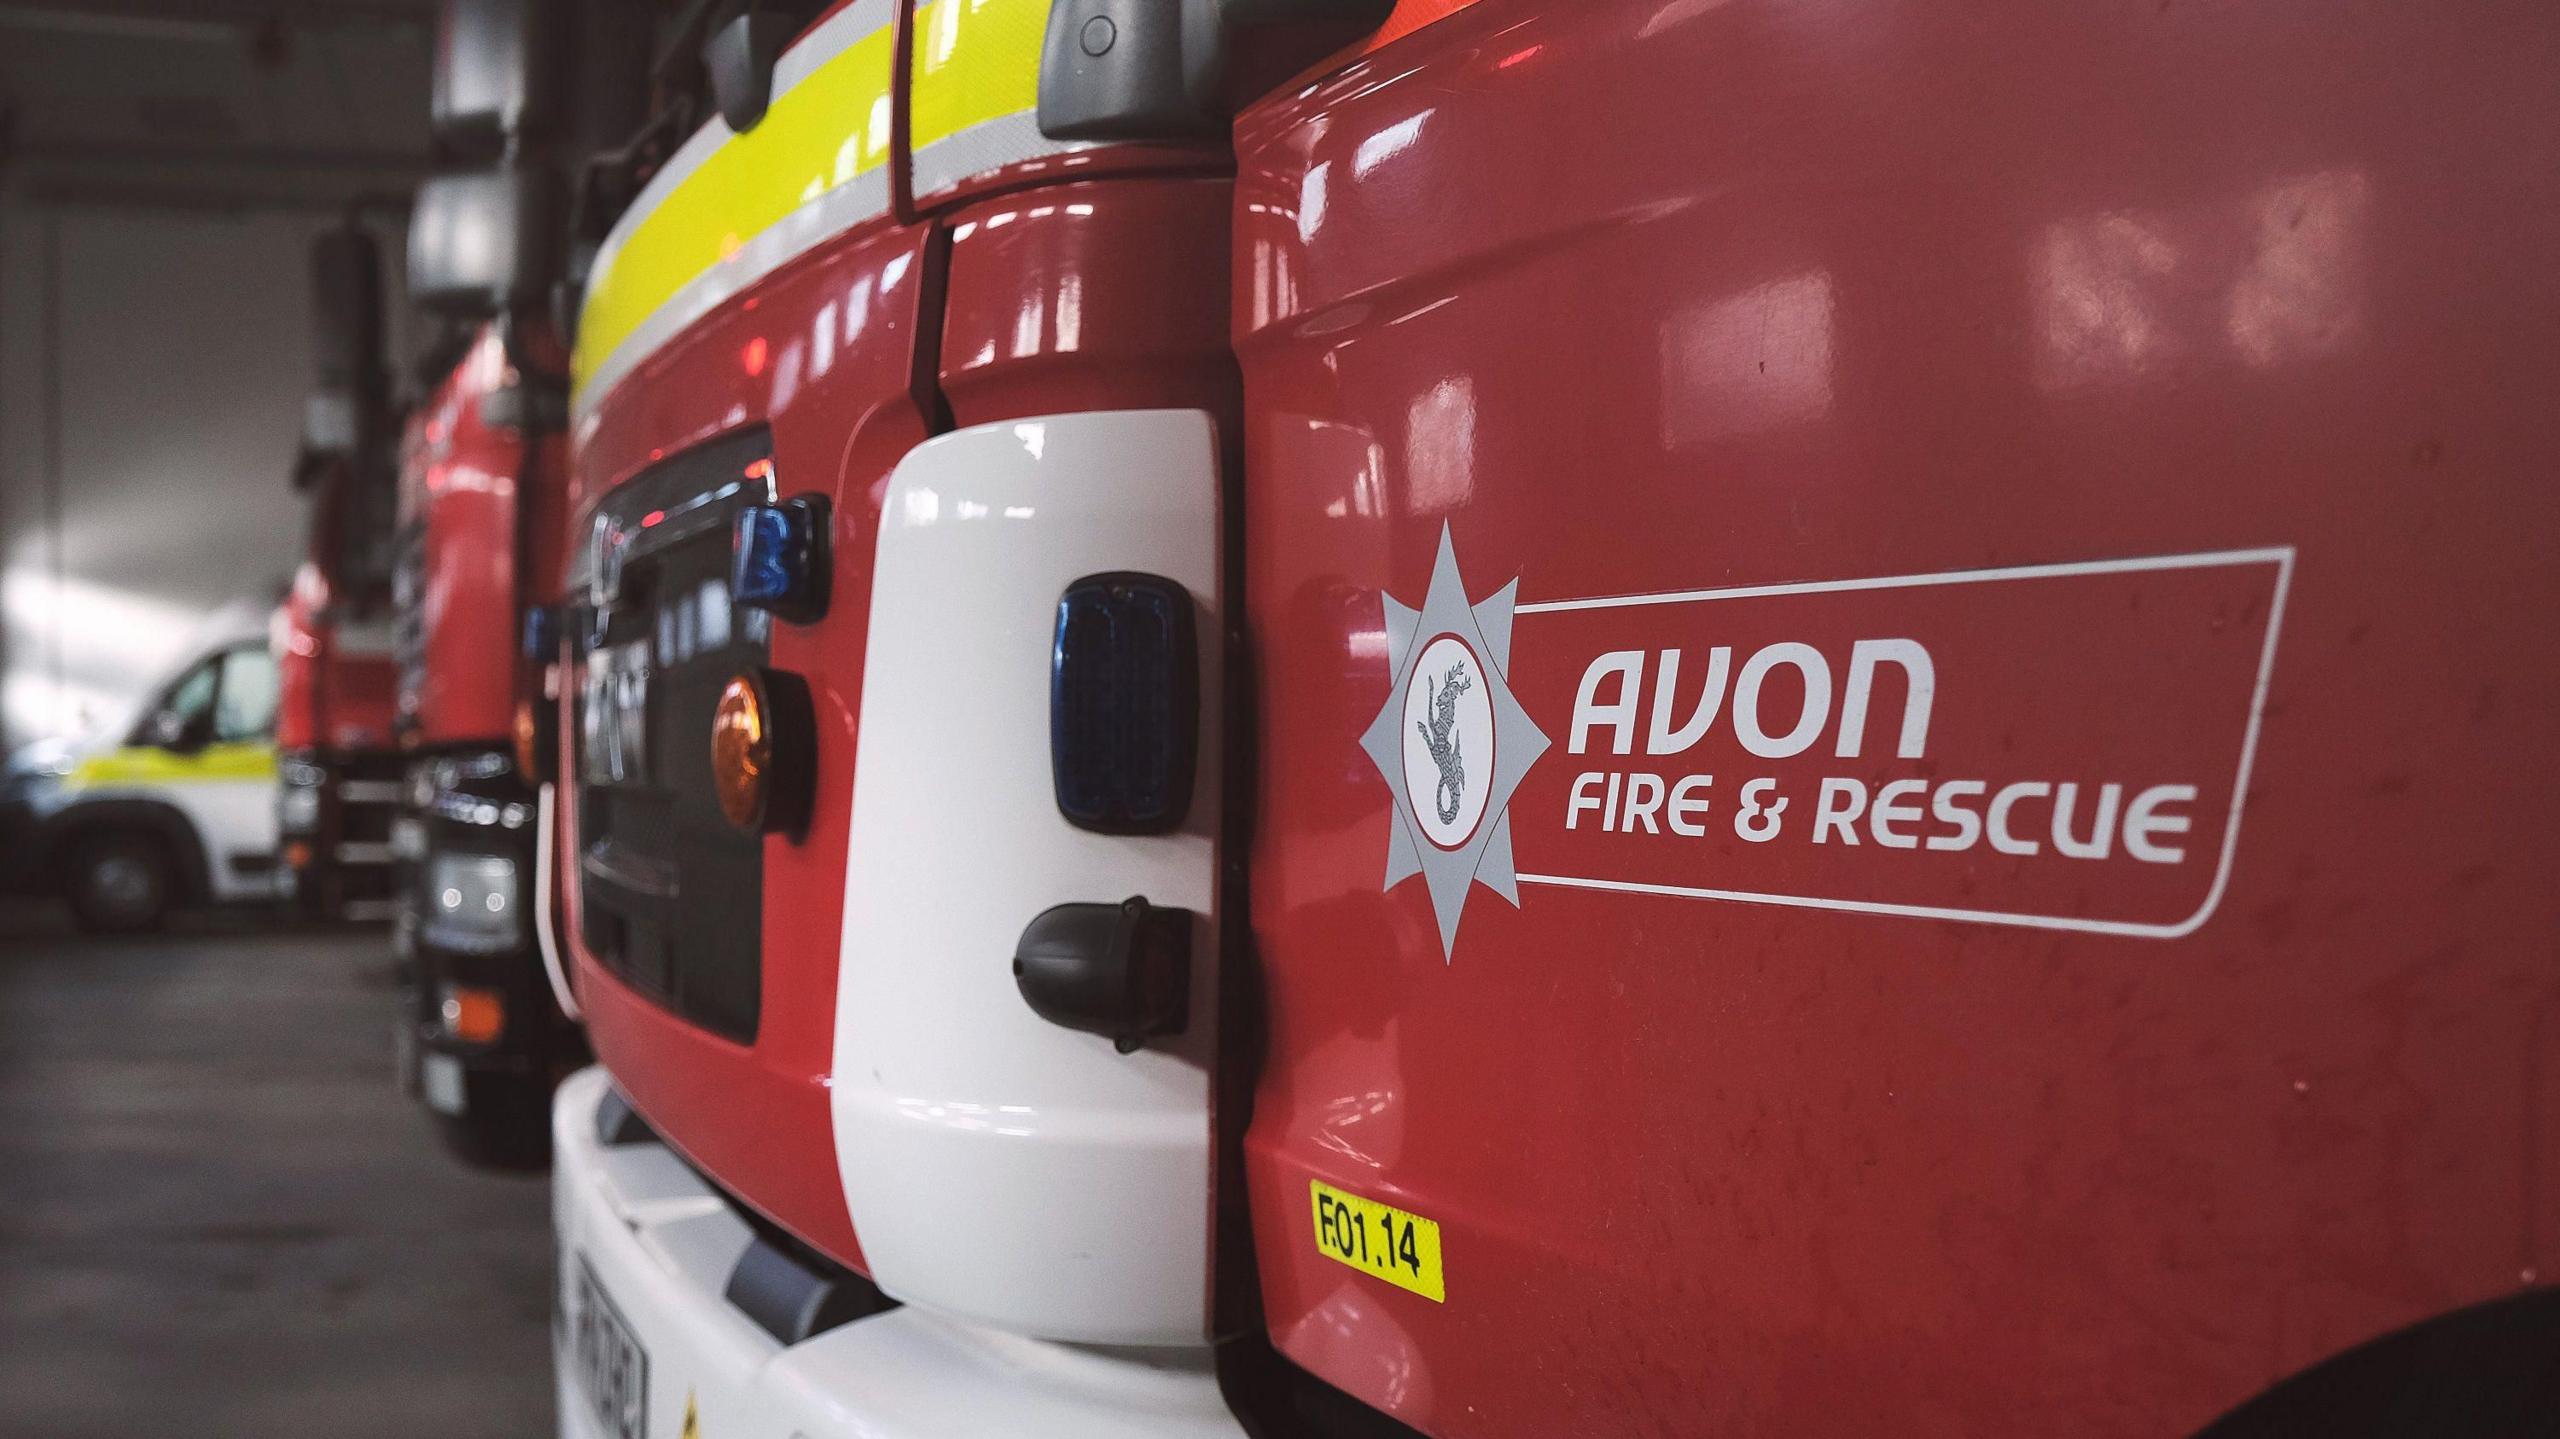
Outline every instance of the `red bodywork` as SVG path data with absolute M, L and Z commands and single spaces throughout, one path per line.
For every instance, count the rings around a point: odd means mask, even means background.
M 850 785 L 849 768 L 879 490 L 897 459 L 928 434 L 914 390 L 915 341 L 926 256 L 924 232 L 883 223 L 858 229 L 758 287 L 752 304 L 730 304 L 687 331 L 607 397 L 581 429 L 570 505 L 584 517 L 602 495 L 659 460 L 745 422 L 770 424 L 777 494 L 830 496 L 838 561 L 829 613 L 814 626 L 774 626 L 770 663 L 806 678 L 818 727 L 816 796 L 804 843 L 768 839 L 764 856 L 763 1017 L 754 1045 L 745 1047 L 683 1021 L 630 988 L 592 957 L 579 937 L 577 886 L 566 886 L 570 916 L 561 933 L 576 954 L 578 988 L 593 1049 L 656 1129 L 725 1185 L 803 1239 L 851 1264 L 859 1260 L 836 1167 L 825 1080 L 830 1064 Z M 832 321 L 848 333 L 823 371 L 808 363 L 812 327 Z M 578 855 L 574 806 L 562 805 L 562 854 Z M 796 392 L 776 398 L 776 379 L 798 375 Z
M 2552 676 L 2513 636 L 2552 611 L 2553 443 L 2539 389 L 2557 326 L 2544 18 L 2483 5 L 2342 28 L 2305 3 L 2236 11 L 1434 0 L 1404 6 L 1378 42 L 1241 119 L 1233 206 L 1212 177 L 1033 166 L 905 226 L 885 218 L 825 244 L 679 336 L 604 400 L 579 435 L 573 514 L 667 457 L 745 425 L 769 424 L 779 493 L 832 499 L 833 605 L 821 622 L 774 627 L 772 665 L 807 678 L 821 735 L 807 836 L 765 845 L 762 1029 L 743 1046 L 676 1019 L 580 951 L 577 977 L 596 1051 L 658 1130 L 735 1194 L 825 1252 L 857 1265 L 827 1112 L 848 802 L 879 495 L 896 460 L 942 424 L 1147 403 L 1229 408 L 1242 363 L 1242 523 L 1256 740 L 1250 912 L 1268 1035 L 1245 1158 L 1265 1316 L 1278 1347 L 1324 1379 L 1442 1439 L 1719 1432 L 2178 1431 L 2361 1339 L 2538 1282 L 2554 1261 L 2540 1180 L 2560 1155 L 2560 1098 L 2535 1055 L 2551 1041 Z M 1421 878 L 1384 885 L 1400 797 L 1359 743 L 1398 690 L 1391 608 L 1424 609 L 1445 534 L 1466 602 L 1511 617 L 1491 658 L 1542 747 L 1502 801 L 1517 898 L 1471 884 L 1453 939 Z M 1316 1178 L 1438 1222 L 1448 1298 L 1437 1304 L 1325 1260 L 1310 1236 Z M 1716 651 L 1815 657 L 1831 684 L 1804 744 L 1735 729 L 1740 712 L 1787 730 L 1814 688 L 1801 663 L 1669 746 Z M 1861 745 L 1841 731 L 1854 654 L 1899 641 L 1931 657 L 1933 696 L 1879 663 Z M 1698 834 L 1628 795 L 1708 774 Z M 1832 780 L 1859 786 L 1858 840 L 1812 838 Z M 2061 784 L 2114 813 L 2103 859 L 2091 837 L 2055 820 Z M 1756 780 L 1790 803 L 1784 836 L 1735 829 Z M 1626 698 L 1626 754 L 1575 712 Z M 1653 700 L 1669 650 L 1688 657 L 1667 719 Z
M 740 1045 L 680 1019 L 625 984 L 571 939 L 592 1048 L 655 1128 L 731 1192 L 838 1261 L 861 1267 L 835 1155 L 829 1096 L 854 743 L 881 496 L 895 463 L 937 430 L 927 406 L 946 407 L 953 425 L 1099 408 L 1194 406 L 1232 415 L 1234 388 L 1224 309 L 1229 189 L 1224 180 L 1181 173 L 1204 168 L 1197 154 L 1134 148 L 1017 165 L 931 197 L 920 221 L 899 225 L 893 212 L 823 245 L 684 332 L 605 398 L 580 430 L 571 507 L 582 518 L 608 492 L 661 459 L 743 426 L 769 424 L 778 496 L 825 495 L 831 500 L 832 602 L 819 622 L 773 627 L 770 664 L 808 682 L 818 727 L 815 805 L 804 838 L 766 840 L 762 952 L 763 1016 L 754 1044 Z M 562 854 L 577 854 L 575 806 L 562 806 Z M 574 885 L 563 935 L 579 934 Z M 1051 308 L 1060 295 L 1077 295 L 1073 317 Z
M 521 429 L 491 424 L 483 411 L 490 397 L 516 384 L 497 325 L 484 325 L 466 353 L 410 418 L 402 471 L 401 507 L 405 584 L 401 715 L 404 745 L 423 750 L 507 745 L 528 668 L 517 663 L 523 606 L 557 596 L 564 550 L 559 517 L 566 439 L 546 433 L 529 444 Z
M 274 617 L 273 651 L 277 662 L 276 746 L 280 753 L 383 750 L 390 746 L 396 698 L 396 669 L 389 654 L 341 645 L 332 589 L 318 566 L 307 563 L 298 570 L 288 595 Z
M 2484 3 L 2336 14 L 2318 4 L 2125 8 L 1483 0 L 1250 113 L 1240 122 L 1235 321 L 1246 391 L 1245 564 L 1262 699 L 1252 906 L 1271 1032 L 1246 1158 L 1270 1332 L 1299 1363 L 1433 1435 L 2178 1432 L 2364 1338 L 2544 1281 L 2559 1259 L 2543 1177 L 2560 1170 L 2554 1069 L 2554 673 L 2534 637 L 2557 608 L 2548 362 L 2560 342 L 2547 13 Z M 1547 744 L 1508 803 L 1519 902 L 1475 884 L 1447 949 L 1423 879 L 1383 888 L 1397 798 L 1358 742 L 1397 689 L 1381 598 L 1422 607 L 1445 527 L 1471 604 L 1519 581 L 1506 679 Z M 2175 862 L 1841 842 L 1809 837 L 1821 778 L 2055 782 L 2193 783 Z M 1660 652 L 1686 647 L 1675 728 L 1713 648 L 1808 644 L 1833 670 L 1857 640 L 1914 639 L 1936 658 L 1933 725 L 1914 759 L 1895 753 L 1903 681 L 1878 679 L 1862 751 L 1740 744 L 1725 712 L 1684 753 L 1647 754 Z M 1441 1225 L 1448 1301 L 1438 1305 L 1321 1258 L 1311 1239 L 1311 1178 L 1408 1208 Z M 1566 824 L 1580 774 L 1715 774 L 1701 835 Z M 1629 755 L 1573 723 L 1586 676 L 1608 654 L 1643 656 Z M 1868 586 L 1878 579 L 2238 551 L 2231 562 Z M 1735 833 L 1743 782 L 1794 802 L 1782 840 Z M 1757 706 L 1781 728 L 1804 706 L 1807 681 L 1776 678 Z M 1671 604 L 1548 607 L 1593 598 L 1771 587 Z M 1930 815 L 1888 834 L 1956 837 Z

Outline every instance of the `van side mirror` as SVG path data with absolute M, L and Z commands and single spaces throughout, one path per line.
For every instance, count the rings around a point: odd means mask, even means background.
M 1393 0 L 1053 0 L 1044 45 L 1038 104 L 1039 128 L 1052 140 L 1128 142 L 1224 138 L 1235 109 L 1261 88 L 1274 85 L 1386 22 Z
M 561 189 L 536 169 L 513 167 L 485 172 L 437 176 L 420 186 L 413 209 L 409 242 L 409 291 L 414 303 L 429 311 L 460 319 L 482 319 L 519 307 L 542 303 L 558 270 L 563 221 Z
M 163 710 L 153 716 L 147 737 L 153 746 L 181 755 L 195 754 L 206 748 L 211 741 L 213 718 L 209 708 L 183 715 L 173 710 Z
M 702 56 L 717 108 L 734 133 L 744 133 L 760 122 L 770 103 L 774 72 L 780 55 L 798 29 L 798 23 L 789 16 L 751 8 L 716 28 L 703 42 Z
M 547 132 L 557 118 L 558 6 L 542 0 L 444 0 L 439 17 L 431 106 L 431 131 L 437 143 L 450 153 L 477 159 L 495 159 L 511 137 Z

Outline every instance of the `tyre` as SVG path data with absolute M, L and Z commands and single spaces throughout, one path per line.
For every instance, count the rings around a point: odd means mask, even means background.
M 174 876 L 165 846 L 150 835 L 112 832 L 84 839 L 74 848 L 64 871 L 66 896 L 80 927 L 95 933 L 140 933 L 159 929 L 171 903 Z

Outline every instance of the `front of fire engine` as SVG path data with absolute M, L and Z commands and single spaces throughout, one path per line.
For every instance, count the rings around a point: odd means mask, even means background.
M 536 835 L 539 803 L 513 745 L 520 696 L 536 682 L 519 652 L 533 578 L 527 560 L 541 550 L 539 489 L 560 484 L 559 444 L 534 429 L 526 392 L 540 382 L 512 357 L 507 322 L 496 316 L 480 322 L 412 418 L 404 454 L 398 591 L 399 728 L 407 761 L 397 841 L 401 873 L 399 1033 L 406 1079 L 454 1147 L 467 1157 L 510 1167 L 539 1162 L 547 1139 L 551 1086 L 584 1055 L 545 978 L 537 943 Z
M 305 557 L 271 623 L 270 646 L 277 672 L 279 888 L 305 915 L 375 922 L 391 917 L 391 828 L 399 796 L 399 756 L 393 742 L 394 668 L 391 653 L 390 565 L 397 421 L 385 346 L 384 271 L 380 240 L 359 213 L 316 237 L 310 250 L 316 370 L 292 483 L 311 500 Z
M 338 594 L 316 559 L 302 565 L 271 627 L 271 648 L 277 664 L 279 701 L 277 727 L 281 884 L 301 912 L 317 917 L 373 922 L 391 917 L 391 831 L 401 792 L 398 752 L 392 746 L 394 679 L 387 606 L 367 606 Z
M 635 171 L 584 284 L 571 421 L 574 548 L 562 625 L 563 942 L 600 1066 L 563 1084 L 555 1115 L 561 1411 L 566 1433 L 1194 1435 L 1239 1432 L 1218 1378 L 1221 1094 L 1232 1086 L 1221 999 L 1240 920 L 1229 856 L 1230 486 L 1238 399 L 1227 334 L 1230 179 L 1218 125 L 1147 145 L 1050 122 L 1060 83 L 1121 43 L 1117 27 L 1043 0 L 856 1 L 672 28 L 662 52 L 703 59 L 650 129 L 665 147 Z M 1153 19 L 1130 13 L 1127 41 L 1166 42 Z

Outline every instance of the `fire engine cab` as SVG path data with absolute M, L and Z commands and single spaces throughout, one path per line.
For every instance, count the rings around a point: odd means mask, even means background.
M 614 115 L 524 80 L 566 65 L 561 46 L 577 49 L 592 93 L 642 66 L 601 3 L 570 17 L 571 6 L 454 6 L 446 18 L 435 90 L 435 133 L 458 167 L 422 186 L 413 211 L 409 248 L 411 297 L 446 338 L 428 365 L 430 390 L 410 415 L 401 468 L 399 590 L 400 727 L 410 762 L 402 836 L 407 866 L 401 1035 L 414 1088 L 458 1153 L 496 1166 L 537 1166 L 548 1153 L 552 1087 L 587 1058 L 555 938 L 547 828 L 553 704 L 550 641 L 564 553 L 566 363 L 552 311 L 569 207 L 557 170 L 559 152 Z
M 270 644 L 277 671 L 278 822 L 283 884 L 303 913 L 350 920 L 379 921 L 392 918 L 392 825 L 400 796 L 400 761 L 393 739 L 395 690 L 389 562 L 393 503 L 391 382 L 387 365 L 380 246 L 359 221 L 321 235 L 312 249 L 319 379 L 307 406 L 303 446 L 293 480 L 311 504 L 308 552 L 272 622 Z
M 650 118 L 623 144 L 583 155 L 557 701 L 559 952 L 598 1059 L 556 1099 L 560 1413 L 570 1435 L 1516 1435 L 2450 1431 L 2552 1398 L 2550 991 L 2554 673 L 2513 639 L 2557 614 L 2546 362 L 2560 334 L 2547 17 L 2482 3 L 2336 17 L 2328 7 L 1858 6 L 1676 0 L 843 0 L 654 12 Z

